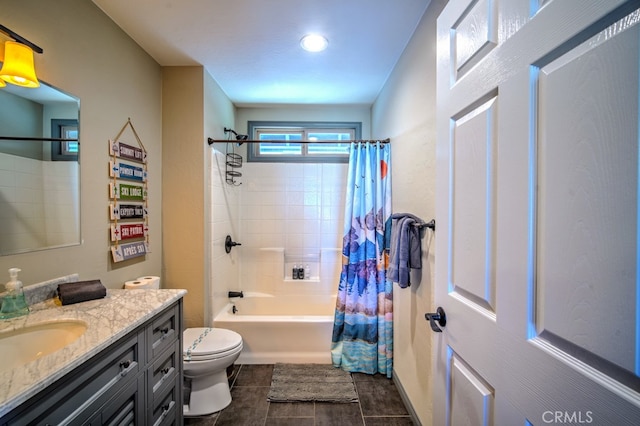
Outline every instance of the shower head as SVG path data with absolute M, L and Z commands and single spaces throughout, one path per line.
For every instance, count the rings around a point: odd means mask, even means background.
M 248 139 L 248 135 L 238 134 L 235 130 L 228 128 L 225 127 L 224 130 L 225 133 L 229 133 L 230 132 L 234 134 L 237 141 L 244 141 Z M 242 143 L 239 143 L 239 145 L 242 145 Z

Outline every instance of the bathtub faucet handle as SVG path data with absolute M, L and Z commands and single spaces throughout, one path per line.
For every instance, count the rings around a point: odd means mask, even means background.
M 228 297 L 230 298 L 234 297 L 238 297 L 243 298 L 243 292 L 241 291 L 229 291 L 228 293 Z
M 242 245 L 241 243 L 235 242 L 232 239 L 230 235 L 227 235 L 225 239 L 225 249 L 226 253 L 230 253 L 232 248 L 233 247 Z

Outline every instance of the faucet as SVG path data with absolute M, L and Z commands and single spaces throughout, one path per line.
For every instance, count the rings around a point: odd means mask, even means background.
M 229 291 L 228 293 L 228 297 L 230 298 L 234 297 L 238 297 L 243 298 L 243 292 L 241 291 Z

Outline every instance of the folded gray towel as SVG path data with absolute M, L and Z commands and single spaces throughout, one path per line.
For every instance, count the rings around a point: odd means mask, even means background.
M 71 283 L 67 283 L 58 285 L 58 295 L 62 305 L 66 305 L 97 299 L 104 298 L 106 295 L 106 289 L 102 284 L 100 280 L 93 280 L 89 281 L 83 281 Z

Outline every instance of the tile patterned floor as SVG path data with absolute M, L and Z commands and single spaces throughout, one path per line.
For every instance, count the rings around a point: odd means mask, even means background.
M 246 425 L 259 426 L 409 426 L 413 423 L 403 403 L 393 381 L 381 375 L 369 375 L 358 373 L 353 374 L 355 384 L 359 399 L 359 403 L 340 404 L 312 402 L 273 403 L 267 402 L 267 395 L 270 387 L 273 365 L 237 365 L 237 373 L 231 379 L 232 402 L 226 409 L 208 416 L 185 419 L 185 425 L 210 426 L 222 426 L 226 425 L 239 426 Z

